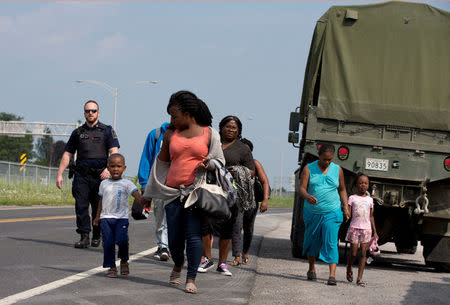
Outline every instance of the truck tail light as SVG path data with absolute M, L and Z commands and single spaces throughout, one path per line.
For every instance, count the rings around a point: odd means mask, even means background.
M 345 146 L 341 146 L 340 148 L 339 146 L 338 153 L 338 157 L 340 160 L 344 160 L 348 159 L 349 153 L 349 149 Z
M 448 171 L 450 171 L 450 156 L 448 156 L 444 161 L 444 168 Z

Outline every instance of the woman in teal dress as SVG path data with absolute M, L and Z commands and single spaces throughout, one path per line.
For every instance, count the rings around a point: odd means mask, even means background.
M 303 248 L 303 254 L 308 257 L 309 267 L 307 274 L 308 280 L 317 280 L 315 265 L 316 257 L 329 264 L 329 274 L 328 285 L 336 285 L 336 279 L 335 272 L 339 257 L 338 252 L 338 234 L 339 228 L 343 220 L 342 206 L 347 220 L 349 217 L 349 213 L 343 172 L 339 165 L 332 162 L 335 150 L 333 145 L 326 144 L 322 144 L 319 149 L 319 160 L 313 162 L 306 165 L 301 173 L 300 188 L 300 195 L 304 200 L 303 217 L 305 225 L 305 230 Z

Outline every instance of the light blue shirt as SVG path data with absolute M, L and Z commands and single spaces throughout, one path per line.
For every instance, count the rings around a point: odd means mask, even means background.
M 317 204 L 311 204 L 306 200 L 304 200 L 304 207 L 309 211 L 316 214 L 323 214 L 331 212 L 341 208 L 340 197 L 338 192 L 339 182 L 339 165 L 332 162 L 330 163 L 329 168 L 326 174 L 323 174 L 318 165 L 318 160 L 308 164 L 309 174 L 308 193 L 316 198 L 318 202 Z

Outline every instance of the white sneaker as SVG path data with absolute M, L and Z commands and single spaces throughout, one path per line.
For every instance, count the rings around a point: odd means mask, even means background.
M 164 261 L 168 261 L 170 258 L 169 252 L 168 252 L 167 248 L 162 248 L 160 252 L 159 259 L 159 260 Z
M 223 275 L 230 276 L 233 274 L 228 270 L 228 266 L 226 264 L 222 263 L 220 264 L 219 264 L 216 270 L 218 272 Z
M 204 258 L 201 262 L 198 268 L 198 272 L 203 273 L 205 273 L 214 266 L 214 265 L 213 261 L 208 259 L 209 258 Z

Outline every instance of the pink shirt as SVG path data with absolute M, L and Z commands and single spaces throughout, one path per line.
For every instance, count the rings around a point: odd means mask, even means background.
M 350 205 L 352 209 L 352 216 L 351 220 L 350 227 L 354 228 L 361 229 L 371 230 L 370 211 L 373 207 L 373 201 L 372 197 L 368 196 L 363 197 L 355 194 L 355 195 L 350 196 L 348 201 L 348 205 Z
M 169 148 L 171 160 L 169 171 L 166 180 L 166 185 L 177 188 L 182 185 L 187 186 L 191 185 L 195 179 L 196 168 L 208 154 L 209 128 L 205 127 L 202 135 L 190 138 L 187 138 L 179 135 L 178 131 L 174 132 L 170 140 Z

